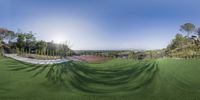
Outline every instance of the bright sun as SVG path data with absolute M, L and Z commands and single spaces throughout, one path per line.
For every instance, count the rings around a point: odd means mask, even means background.
M 54 37 L 53 41 L 56 43 L 64 43 L 65 41 L 63 37 L 57 37 L 59 36 L 55 37 Z

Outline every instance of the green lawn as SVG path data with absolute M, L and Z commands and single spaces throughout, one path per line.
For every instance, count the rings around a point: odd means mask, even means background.
M 0 100 L 67 100 L 200 100 L 200 60 L 167 59 L 163 59 L 147 61 L 138 61 L 117 59 L 102 63 L 96 64 L 90 64 L 78 62 L 69 62 L 60 64 L 52 65 L 35 65 L 19 62 L 8 58 L 4 58 L 0 57 Z

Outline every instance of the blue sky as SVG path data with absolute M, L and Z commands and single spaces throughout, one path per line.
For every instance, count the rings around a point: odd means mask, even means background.
M 160 49 L 165 47 L 169 44 L 171 40 L 179 30 L 180 25 L 189 22 L 194 23 L 197 27 L 200 26 L 200 9 L 199 7 L 200 1 L 196 0 L 129 0 L 0 0 L 0 27 L 5 27 L 12 30 L 17 31 L 17 29 L 21 29 L 24 32 L 33 31 L 38 39 L 49 41 L 53 40 L 56 42 L 62 42 L 66 40 L 70 41 L 72 45 L 72 49 Z

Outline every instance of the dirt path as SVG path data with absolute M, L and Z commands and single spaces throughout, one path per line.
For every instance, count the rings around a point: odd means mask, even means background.
M 4 56 L 12 58 L 16 60 L 28 63 L 35 64 L 56 64 L 66 62 L 70 60 L 64 59 L 50 60 L 40 60 L 28 58 L 18 56 L 15 54 L 4 54 Z

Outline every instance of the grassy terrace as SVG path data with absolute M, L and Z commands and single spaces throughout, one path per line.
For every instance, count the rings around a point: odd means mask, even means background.
M 200 99 L 200 84 L 200 60 L 168 59 L 163 59 L 147 61 L 137 61 L 121 59 L 116 59 L 102 63 L 94 64 L 85 63 L 81 62 L 69 62 L 60 64 L 50 65 L 36 65 L 19 62 L 9 58 L 4 58 L 0 57 L 0 100 L 26 100 L 24 99 L 33 100 L 99 100 L 196 100 Z

